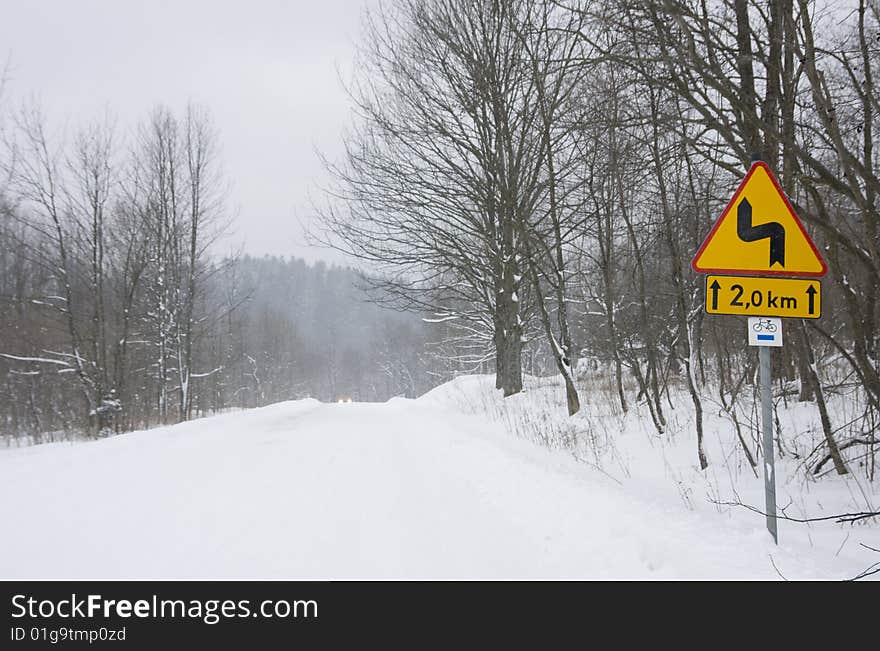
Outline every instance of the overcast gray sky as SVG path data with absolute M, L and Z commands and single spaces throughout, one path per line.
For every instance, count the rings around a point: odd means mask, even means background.
M 189 99 L 207 105 L 222 136 L 225 173 L 232 184 L 230 203 L 238 208 L 235 242 L 243 242 L 247 252 L 296 255 L 312 259 L 337 257 L 305 247 L 297 219 L 309 219 L 309 196 L 324 179 L 315 148 L 334 156 L 341 150 L 340 133 L 349 120 L 349 104 L 337 72 L 345 78 L 353 64 L 365 0 L 0 0 L 0 62 L 9 57 L 10 67 L 6 99 L 16 102 L 31 96 L 38 98 L 54 124 L 72 126 L 101 116 L 108 107 L 123 130 L 142 118 L 159 102 L 180 111 Z

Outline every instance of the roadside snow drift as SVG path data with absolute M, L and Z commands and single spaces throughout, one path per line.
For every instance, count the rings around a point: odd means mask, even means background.
M 712 512 L 692 512 L 678 504 L 630 490 L 560 453 L 552 453 L 503 433 L 499 425 L 479 415 L 466 415 L 435 392 L 418 401 L 396 399 L 384 404 L 322 404 L 315 401 L 296 401 L 88 443 L 47 445 L 0 451 L 0 513 L 5 529 L 0 546 L 0 579 L 578 579 L 779 579 L 775 565 L 788 579 L 839 578 L 820 553 L 802 545 L 772 545 L 760 519 L 750 518 L 748 527 Z

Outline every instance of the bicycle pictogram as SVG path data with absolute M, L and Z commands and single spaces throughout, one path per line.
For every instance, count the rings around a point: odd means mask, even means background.
M 777 328 L 776 324 L 771 320 L 773 319 L 759 319 L 753 324 L 753 328 L 756 332 L 760 332 L 764 331 L 769 332 L 776 332 Z

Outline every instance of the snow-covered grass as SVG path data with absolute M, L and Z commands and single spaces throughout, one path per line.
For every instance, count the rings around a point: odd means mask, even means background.
M 764 510 L 763 456 L 757 444 L 760 434 L 752 395 L 743 395 L 740 416 L 741 431 L 759 467 L 753 470 L 737 437 L 733 422 L 717 400 L 704 396 L 704 444 L 710 465 L 704 472 L 698 465 L 693 403 L 685 388 L 672 386 L 663 403 L 667 426 L 663 435 L 657 433 L 645 404 L 629 404 L 627 414 L 622 411 L 612 382 L 604 372 L 579 378 L 582 411 L 573 417 L 566 416 L 564 386 L 560 378 L 526 377 L 523 393 L 503 399 L 488 376 L 462 376 L 430 392 L 422 400 L 458 405 L 466 413 L 487 415 L 512 436 L 526 439 L 571 457 L 639 498 L 674 505 L 740 526 L 764 529 L 764 516 L 749 509 Z M 774 400 L 779 442 L 776 452 L 777 504 L 787 517 L 799 519 L 821 518 L 844 513 L 880 510 L 880 478 L 872 483 L 862 450 L 844 452 L 851 474 L 837 476 L 830 461 L 817 476 L 808 471 L 807 460 L 813 465 L 824 438 L 815 403 L 801 403 L 776 391 Z M 880 555 L 866 547 L 880 548 L 880 521 L 875 517 L 852 525 L 830 521 L 802 523 L 784 520 L 778 522 L 780 544 L 812 548 L 828 559 L 828 569 L 835 568 L 840 578 L 851 576 L 880 560 Z M 833 421 L 839 425 L 856 420 L 863 411 L 853 391 L 839 391 L 826 396 Z
M 70 442 L 83 442 L 110 437 L 117 436 L 116 432 L 108 428 L 99 432 L 90 431 L 83 426 L 72 426 L 67 429 L 63 429 L 44 431 L 11 433 L 0 426 L 0 448 L 23 447 L 53 443 Z M 248 409 L 240 407 L 228 407 L 222 409 L 205 412 L 196 411 L 192 418 L 197 419 L 226 414 L 239 413 Z M 159 428 L 162 424 L 153 424 L 151 428 Z
M 686 394 L 673 393 L 667 433 L 659 437 L 638 405 L 624 415 L 594 379 L 583 387 L 584 410 L 574 418 L 564 416 L 562 387 L 556 380 L 529 378 L 524 393 L 502 401 L 488 376 L 459 377 L 416 400 L 398 398 L 382 404 L 321 404 L 314 400 L 294 401 L 91 442 L 64 443 L 0 450 L 0 514 L 6 534 L 0 539 L 0 578 L 183 579 L 483 579 L 580 578 L 621 579 L 831 579 L 852 577 L 878 559 L 860 543 L 880 548 L 877 522 L 849 528 L 834 524 L 780 524 L 780 546 L 773 545 L 758 514 L 714 504 L 738 496 L 746 503 L 761 506 L 762 485 L 746 464 L 737 462 L 736 441 L 724 417 L 707 415 L 708 472 L 698 470 Z M 862 507 L 876 498 L 875 488 L 854 477 L 806 480 L 796 461 L 786 458 L 779 464 L 780 504 L 791 502 L 790 513 L 820 515 Z M 780 411 L 780 420 L 792 435 L 814 420 L 806 406 Z

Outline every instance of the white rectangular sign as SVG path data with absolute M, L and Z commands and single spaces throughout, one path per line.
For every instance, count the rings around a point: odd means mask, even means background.
M 748 317 L 748 329 L 749 345 L 756 346 L 773 346 L 778 347 L 783 345 L 782 330 L 782 320 L 779 318 L 765 317 Z

